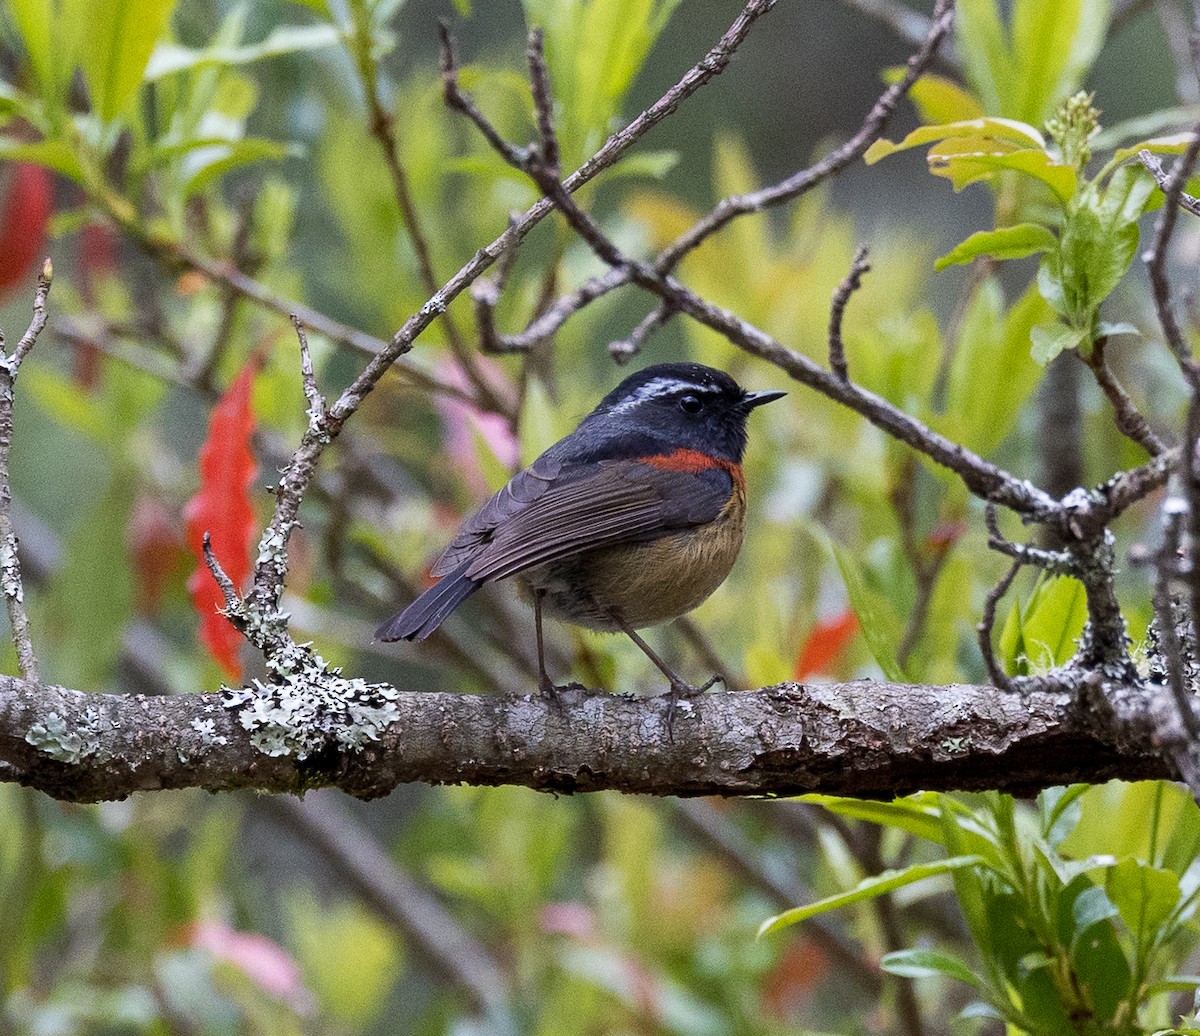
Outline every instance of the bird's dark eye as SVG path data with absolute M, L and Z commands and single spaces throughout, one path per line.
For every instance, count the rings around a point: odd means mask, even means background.
M 679 405 L 680 409 L 689 414 L 695 414 L 700 412 L 703 407 L 703 403 L 697 396 L 689 394 L 680 398 Z

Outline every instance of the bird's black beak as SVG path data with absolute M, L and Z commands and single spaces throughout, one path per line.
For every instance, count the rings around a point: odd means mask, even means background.
M 740 408 L 746 411 L 787 396 L 787 392 L 779 390 L 766 390 L 757 392 L 745 392 L 741 401 Z

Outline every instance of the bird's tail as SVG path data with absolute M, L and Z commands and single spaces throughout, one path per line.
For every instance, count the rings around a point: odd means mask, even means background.
M 375 633 L 375 639 L 380 641 L 423 640 L 438 628 L 463 600 L 472 594 L 481 585 L 480 581 L 469 578 L 466 574 L 470 561 L 448 574 L 418 597 L 407 607 L 383 623 Z

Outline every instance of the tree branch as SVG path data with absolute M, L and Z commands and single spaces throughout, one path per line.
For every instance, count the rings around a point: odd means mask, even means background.
M 1046 677 L 1021 696 L 974 685 L 896 685 L 866 681 L 709 694 L 679 709 L 668 738 L 666 697 L 642 698 L 572 690 L 550 703 L 539 695 L 457 695 L 370 688 L 393 705 L 395 718 L 358 752 L 328 746 L 301 759 L 292 754 L 268 755 L 257 745 L 287 730 L 239 696 L 184 694 L 162 697 L 86 693 L 0 676 L 0 776 L 72 802 L 122 798 L 136 791 L 191 787 L 215 791 L 248 788 L 285 793 L 332 785 L 366 799 L 386 794 L 402 782 L 512 784 L 560 794 L 608 789 L 651 795 L 786 796 L 809 792 L 887 798 L 921 789 L 995 789 L 1024 794 L 1057 784 L 1176 777 L 1161 740 L 1182 740 L 1173 701 L 1167 688 L 1121 685 L 1094 688 L 1083 678 Z
M 24 359 L 33 348 L 47 321 L 47 300 L 53 276 L 53 266 L 47 258 L 39 276 L 33 304 L 33 315 L 28 328 L 11 355 L 4 354 L 4 334 L 0 331 L 0 590 L 3 594 L 19 668 L 23 677 L 34 683 L 40 682 L 40 672 L 31 637 L 28 617 L 24 604 L 24 590 L 18 553 L 18 541 L 12 522 L 12 497 L 9 470 L 9 458 L 13 434 L 14 382 Z

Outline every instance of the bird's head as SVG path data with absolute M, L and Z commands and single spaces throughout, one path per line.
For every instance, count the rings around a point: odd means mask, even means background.
M 692 449 L 740 463 L 746 444 L 746 420 L 752 409 L 787 395 L 781 391 L 746 392 L 725 372 L 696 363 L 679 362 L 654 365 L 630 375 L 604 398 L 589 417 L 588 422 L 602 420 L 607 426 L 616 422 L 632 433 L 643 433 L 681 448 Z

